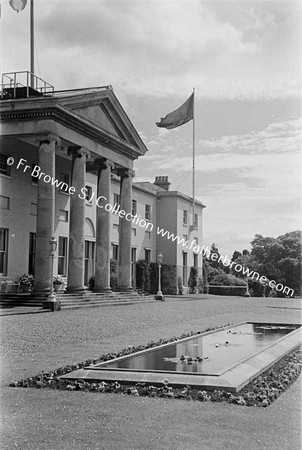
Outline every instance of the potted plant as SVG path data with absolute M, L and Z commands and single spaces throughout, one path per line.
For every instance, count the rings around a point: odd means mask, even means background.
M 58 275 L 53 277 L 53 283 L 54 289 L 56 292 L 62 289 L 65 281 L 64 280 L 60 275 Z
M 34 283 L 34 279 L 33 275 L 23 274 L 19 279 L 19 285 L 22 292 L 30 292 L 32 288 Z

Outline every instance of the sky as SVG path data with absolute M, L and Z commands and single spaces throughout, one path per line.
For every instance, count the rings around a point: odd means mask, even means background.
M 204 212 L 204 245 L 216 243 L 221 253 L 230 255 L 236 250 L 250 249 L 250 243 L 256 233 L 275 237 L 301 228 L 301 41 L 301 3 L 289 0 L 256 1 L 140 0 L 35 0 L 35 73 L 53 85 L 55 90 L 110 85 L 148 148 L 147 155 L 135 161 L 136 181 L 154 181 L 155 176 L 168 174 L 172 189 L 192 196 L 192 159 L 193 121 L 170 131 L 156 127 L 155 122 L 184 103 L 195 87 L 195 134 L 196 198 L 206 205 Z M 1 72 L 29 70 L 29 2 L 23 11 L 17 13 L 9 5 L 8 0 L 1 0 Z

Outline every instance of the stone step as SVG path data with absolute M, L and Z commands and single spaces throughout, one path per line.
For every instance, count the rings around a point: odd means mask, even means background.
M 114 306 L 140 303 L 154 301 L 154 296 L 141 296 L 136 292 L 114 292 L 116 293 L 102 294 L 92 294 L 81 295 L 77 297 L 73 296 L 64 295 L 60 296 L 61 307 L 63 310 L 70 309 L 76 309 L 86 307 L 109 306 Z
M 116 298 L 118 297 L 123 298 L 127 297 L 128 298 L 140 298 L 145 297 L 135 292 L 123 293 L 116 292 L 114 293 L 96 293 L 76 294 L 66 294 L 64 293 L 60 294 L 56 294 L 56 298 L 60 299 L 72 299 L 77 298 L 77 299 L 81 298 L 85 299 L 86 298 Z
M 131 292 L 98 293 L 77 294 L 57 294 L 56 298 L 60 301 L 62 309 L 75 309 L 87 307 L 110 306 L 114 306 L 147 302 L 153 302 L 155 297 L 151 296 L 140 295 L 136 292 L 131 291 Z M 29 294 L 7 294 L 1 296 L 0 303 L 0 308 L 6 308 L 19 306 L 36 307 L 42 307 L 45 298 L 34 298 Z
M 62 310 L 79 309 L 85 308 L 104 307 L 110 307 L 125 305 L 131 305 L 143 303 L 147 303 L 155 301 L 154 298 L 149 300 L 143 301 L 134 301 L 114 302 L 105 302 L 107 301 L 101 302 L 89 302 L 84 304 L 80 303 L 79 304 L 61 305 Z
M 29 307 L 42 307 L 43 303 L 42 301 L 31 301 L 33 302 L 27 301 L 21 301 L 23 302 L 16 300 L 0 300 L 0 308 L 4 308 L 20 306 Z
M 115 298 L 93 299 L 76 299 L 72 300 L 60 299 L 61 305 L 83 304 L 83 305 L 87 304 L 98 303 L 96 304 L 110 303 L 108 304 L 117 303 L 122 303 L 129 302 L 129 301 L 133 303 L 140 302 L 145 302 L 155 299 L 153 298 L 155 297 L 151 296 L 150 297 L 140 298 L 131 298 L 119 297 Z
M 139 300 L 143 298 L 148 298 L 146 297 L 142 297 L 134 295 L 130 295 L 128 296 L 124 295 L 108 296 L 100 297 L 87 295 L 83 296 L 82 295 L 78 296 L 71 297 L 65 296 L 56 296 L 57 299 L 64 302 L 69 301 L 77 301 L 81 300 L 85 301 L 96 300 L 113 299 L 111 300 L 120 299 L 128 299 Z

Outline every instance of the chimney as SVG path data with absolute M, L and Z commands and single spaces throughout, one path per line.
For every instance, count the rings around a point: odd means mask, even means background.
M 168 179 L 168 176 L 156 176 L 153 184 L 162 188 L 166 190 L 169 190 L 170 184 L 171 184 Z

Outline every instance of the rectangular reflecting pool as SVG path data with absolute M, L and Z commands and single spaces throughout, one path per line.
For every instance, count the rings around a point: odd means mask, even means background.
M 101 363 L 95 367 L 117 370 L 116 369 L 140 371 L 177 372 L 188 373 L 209 374 L 216 375 L 228 369 L 255 354 L 298 328 L 293 326 L 273 325 L 269 325 L 250 323 L 245 323 L 240 325 L 212 333 L 201 335 L 149 350 L 136 355 L 132 355 L 120 358 L 111 362 Z
M 63 376 L 62 378 L 75 379 L 83 378 L 98 381 L 144 382 L 155 384 L 161 383 L 167 378 L 172 385 L 189 385 L 212 389 L 222 388 L 231 391 L 237 391 L 295 347 L 301 342 L 301 334 L 300 325 L 246 322 L 204 333 L 130 355 L 125 356 L 82 369 Z

